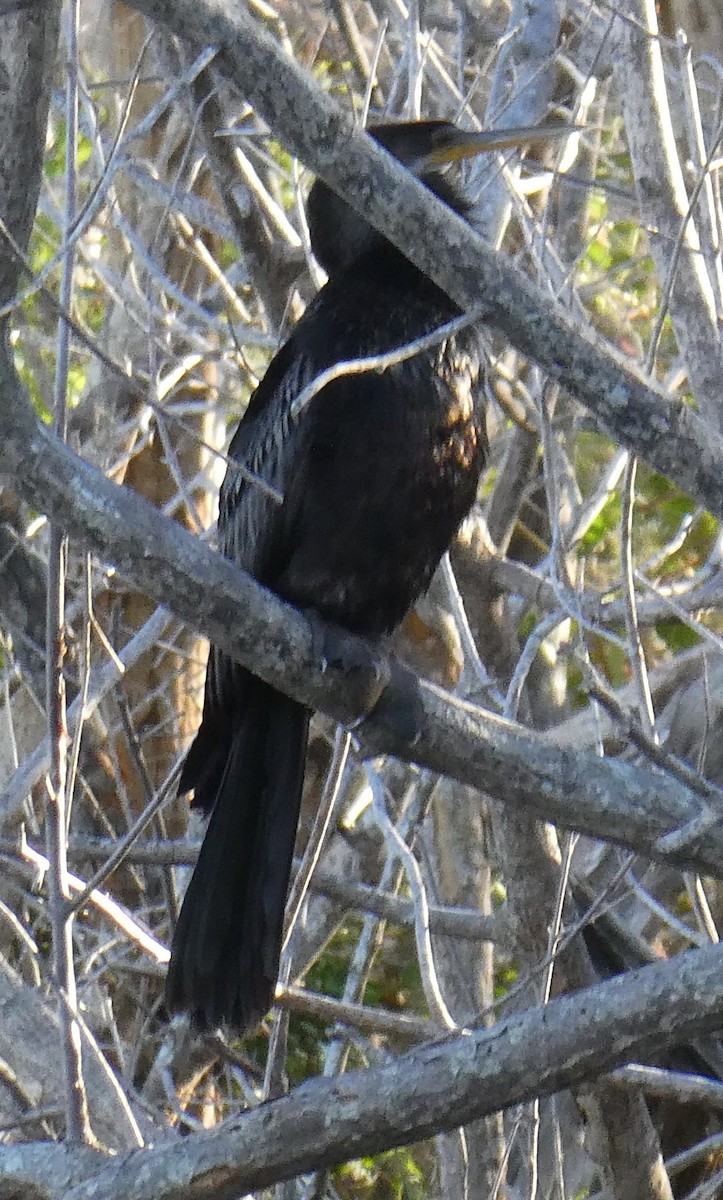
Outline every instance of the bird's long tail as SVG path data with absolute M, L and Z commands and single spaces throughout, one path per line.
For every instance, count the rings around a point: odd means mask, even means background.
M 308 710 L 243 671 L 244 707 L 231 727 L 220 727 L 206 715 L 189 755 L 182 779 L 182 790 L 196 789 L 196 804 L 212 812 L 198 860 L 187 889 L 175 931 L 166 986 L 168 1011 L 188 1011 L 199 1030 L 225 1024 L 241 1033 L 256 1027 L 271 1005 L 277 979 L 284 912 L 299 813 L 309 721 Z

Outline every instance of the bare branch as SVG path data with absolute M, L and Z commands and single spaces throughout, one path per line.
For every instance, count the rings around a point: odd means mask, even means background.
M 640 970 L 530 1012 L 502 1020 L 492 1029 L 449 1039 L 412 1051 L 391 1065 L 305 1083 L 287 1096 L 225 1123 L 222 1128 L 167 1147 L 162 1145 L 138 1155 L 119 1157 L 93 1178 L 61 1193 L 66 1200 L 203 1200 L 212 1179 L 214 1200 L 233 1200 L 239 1194 L 353 1157 L 375 1153 L 520 1103 L 534 1095 L 549 1095 L 649 1051 L 667 1040 L 673 1028 L 677 1037 L 716 1026 L 723 1001 L 723 976 L 720 949 L 710 948 Z
M 581 328 L 511 265 L 496 255 L 473 231 L 357 130 L 318 86 L 257 27 L 242 6 L 181 0 L 137 0 L 134 6 L 152 20 L 159 21 L 196 47 L 216 45 L 220 69 L 230 77 L 288 147 L 398 245 L 466 310 L 485 312 L 485 318 L 592 410 L 606 429 L 718 515 L 723 516 L 723 439 L 688 407 L 652 387 L 622 359 Z
M 0 418 L 4 461 L 15 461 L 19 490 L 28 502 L 43 506 L 54 519 L 122 573 L 273 685 L 346 723 L 375 708 L 358 733 L 369 750 L 396 754 L 478 787 L 545 819 L 658 856 L 658 838 L 686 824 L 698 811 L 691 793 L 671 780 L 640 767 L 602 759 L 569 748 L 562 752 L 513 724 L 458 702 L 396 664 L 386 689 L 381 683 L 391 669 L 356 638 L 329 632 L 324 664 L 318 664 L 307 620 L 131 492 L 109 483 L 103 475 L 75 456 L 33 419 L 12 372 L 0 362 L 0 384 L 7 399 Z M 687 846 L 668 860 L 718 875 L 723 859 L 723 834 L 710 830 L 703 847 Z M 414 712 L 420 733 L 407 745 L 399 735 L 397 713 Z

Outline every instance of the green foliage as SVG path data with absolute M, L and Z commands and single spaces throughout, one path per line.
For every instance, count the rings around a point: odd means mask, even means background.
M 418 1158 L 423 1148 L 404 1147 L 373 1157 L 367 1157 L 346 1163 L 334 1172 L 335 1185 L 343 1200 L 355 1200 L 367 1197 L 371 1200 L 425 1200 L 428 1194 L 427 1181 L 429 1172 L 421 1168 Z
M 656 626 L 656 632 L 662 639 L 670 652 L 676 654 L 691 649 L 700 642 L 701 638 L 695 631 L 681 621 L 674 620 L 669 622 L 658 622 Z
M 32 356 L 28 339 L 15 345 L 15 361 L 20 376 L 27 389 L 37 414 L 46 423 L 51 420 L 52 390 L 57 352 L 58 312 L 49 297 L 57 300 L 61 268 L 62 237 L 59 228 L 47 213 L 38 210 L 29 242 L 28 259 L 31 276 L 21 279 L 21 287 L 42 276 L 54 262 L 56 266 L 23 301 L 22 309 L 25 326 L 34 331 Z M 75 268 L 72 315 L 94 335 L 101 331 L 106 311 L 106 298 L 95 277 L 79 256 Z M 87 364 L 88 358 L 86 350 L 76 345 L 73 350 L 67 378 L 68 403 L 71 408 L 80 400 L 88 384 Z M 48 179 L 61 179 L 64 171 L 66 146 L 65 128 L 62 124 L 55 127 L 55 135 L 46 154 L 45 166 Z M 90 160 L 92 146 L 86 138 L 80 137 L 78 142 L 77 165 L 79 172 L 79 191 L 83 192 L 81 168 Z M 102 235 L 98 232 L 92 234 L 99 248 L 103 243 Z
M 386 928 L 383 952 L 375 959 L 374 969 L 365 990 L 365 1003 L 405 1012 L 426 1014 L 427 1008 L 418 968 L 414 932 L 411 928 L 390 926 Z
M 616 548 L 615 544 L 620 525 L 621 507 L 621 500 L 619 494 L 615 492 L 607 501 L 598 514 L 590 524 L 578 544 L 578 549 L 581 556 L 587 556 L 594 551 L 607 559 L 612 558 Z
M 46 146 L 44 169 L 45 174 L 49 180 L 62 179 L 65 173 L 67 148 L 67 126 L 62 120 L 55 123 L 51 128 L 51 136 Z M 76 170 L 80 171 L 82 167 L 88 163 L 92 156 L 92 142 L 80 131 L 76 143 Z
M 592 662 L 602 673 L 613 687 L 620 687 L 630 681 L 630 669 L 628 657 L 623 647 L 617 642 L 594 633 L 588 635 L 588 649 Z
M 494 988 L 494 996 L 496 1001 L 500 1001 L 504 999 L 510 990 L 514 987 L 517 982 L 519 975 L 518 969 L 516 965 L 510 962 L 502 962 L 497 965 L 495 973 Z
M 352 65 L 349 60 L 344 60 L 325 58 L 319 58 L 316 62 L 312 73 L 315 79 L 329 94 L 338 98 L 342 104 L 349 104 L 350 99 L 354 100 L 355 92 L 349 81 L 353 78 Z
M 310 1017 L 291 1016 L 289 1024 L 289 1051 L 286 1064 L 290 1085 L 294 1086 L 306 1079 L 320 1075 L 323 1070 L 323 1052 L 326 1042 L 326 1023 Z
M 657 555 L 678 534 L 682 524 L 695 510 L 695 504 L 669 480 L 641 464 L 638 471 L 636 493 L 636 519 L 633 532 L 633 543 L 636 554 L 642 557 Z M 678 548 L 672 548 L 670 555 L 658 564 L 659 577 L 685 574 L 699 568 L 708 556 L 717 533 L 718 524 L 709 513 L 700 512 L 687 532 L 683 544 Z
M 315 962 L 308 972 L 306 978 L 307 986 L 339 1000 L 343 996 L 350 956 L 361 932 L 362 920 L 358 917 L 351 915 L 337 931 L 328 946 L 323 956 Z

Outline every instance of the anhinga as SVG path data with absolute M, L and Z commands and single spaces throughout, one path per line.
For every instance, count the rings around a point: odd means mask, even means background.
M 231 466 L 220 491 L 219 550 L 286 600 L 358 634 L 376 637 L 394 629 L 429 583 L 441 557 L 474 502 L 487 450 L 477 337 L 469 328 L 381 373 L 348 374 L 328 383 L 305 407 L 292 407 L 301 390 L 335 363 L 393 351 L 458 317 L 459 309 L 439 287 L 318 179 L 309 193 L 308 216 L 312 250 L 329 278 L 271 363 L 231 441 L 229 457 L 266 481 L 283 499 L 281 503 Z M 208 664 L 202 724 L 185 762 L 179 792 L 191 792 L 210 821 L 176 927 L 166 990 L 169 1011 L 188 1010 L 197 1029 L 225 1024 L 239 1032 L 253 1029 L 271 1006 L 277 977 L 284 912 L 300 804 L 310 712 L 212 647 Z M 547 131 L 515 130 L 491 134 L 467 133 L 444 121 L 385 124 L 370 130 L 371 135 L 459 214 L 468 206 L 443 173 L 447 163 L 486 150 L 530 141 Z

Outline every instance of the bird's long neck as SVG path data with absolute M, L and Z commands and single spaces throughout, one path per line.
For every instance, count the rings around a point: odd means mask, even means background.
M 384 238 L 321 180 L 316 180 L 311 189 L 307 203 L 307 215 L 311 245 L 315 258 L 331 279 L 344 271 L 366 251 L 385 242 Z
M 351 206 L 321 180 L 316 180 L 309 194 L 307 212 L 311 246 L 315 257 L 331 279 L 351 267 L 361 256 L 374 249 L 394 255 L 398 253 L 392 243 L 354 211 Z M 436 173 L 422 180 L 427 187 L 459 214 L 464 215 L 468 209 L 468 203 L 445 176 Z

